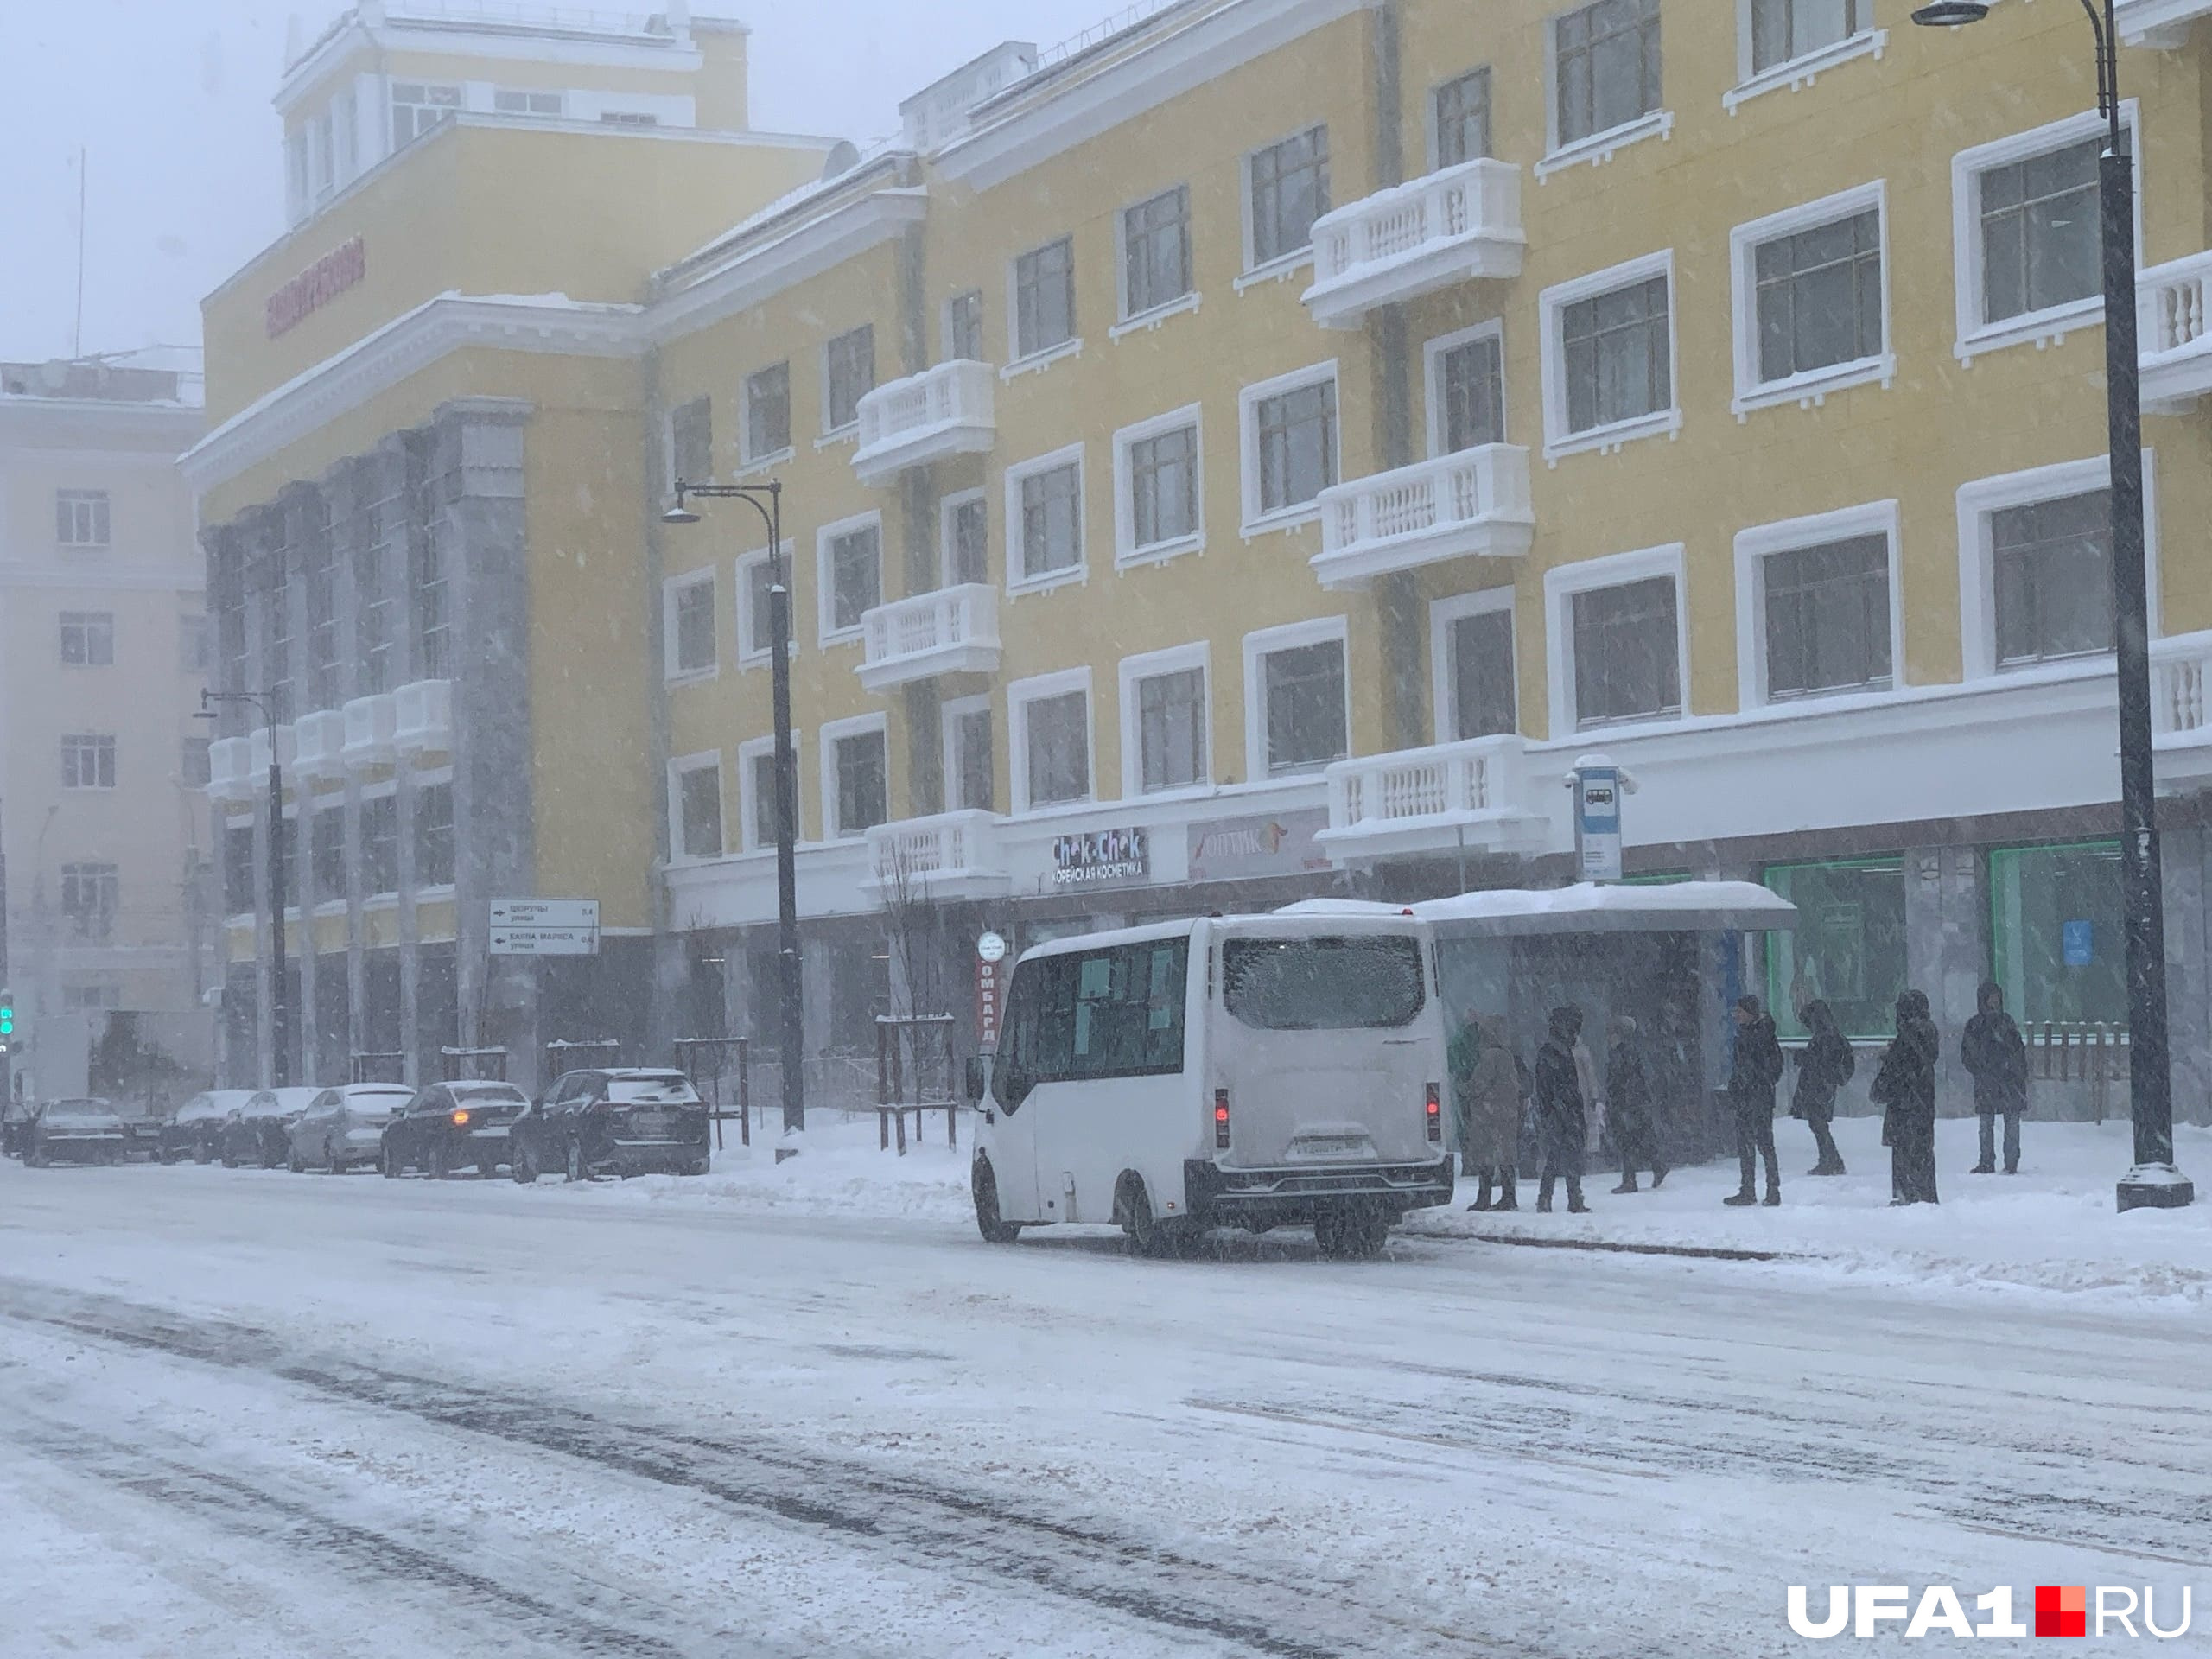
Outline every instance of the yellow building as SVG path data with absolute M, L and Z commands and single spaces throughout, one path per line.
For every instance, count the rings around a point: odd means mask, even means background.
M 1796 942 L 1742 971 L 1783 1016 L 1814 995 L 1870 1035 L 1904 984 L 1924 985 L 1955 1023 L 1991 975 L 2031 1021 L 2122 1017 L 2094 102 L 2087 34 L 2069 8 L 2003 9 L 1969 36 L 1911 29 L 1901 0 L 1185 0 L 1054 54 L 1010 43 L 916 94 L 899 139 L 663 261 L 562 384 L 632 373 L 641 399 L 623 466 L 648 498 L 681 480 L 781 480 L 792 582 L 810 1049 L 863 1047 L 887 1004 L 954 1005 L 976 927 L 1034 938 L 1146 916 L 1344 891 L 1395 898 L 1569 875 L 1568 772 L 1599 749 L 1635 777 L 1626 823 L 1630 874 L 1763 879 L 1800 906 Z M 630 893 L 662 944 L 635 1030 L 664 1038 L 722 1019 L 772 1035 L 766 536 L 741 503 L 683 530 L 643 517 L 601 553 L 625 594 L 588 733 L 538 701 L 574 641 L 531 635 L 531 765 L 595 770 L 611 822 L 544 892 Z M 2122 73 L 2139 191 L 2148 497 L 2177 1053 L 2208 1052 L 2205 659 L 2212 653 L 2206 146 L 2207 0 L 2124 0 Z M 482 327 L 560 327 L 565 308 L 506 302 Z M 448 397 L 487 391 L 459 343 L 439 360 Z M 540 844 L 579 832 L 541 804 L 530 821 Z M 551 289 L 563 254 L 549 231 L 531 256 Z

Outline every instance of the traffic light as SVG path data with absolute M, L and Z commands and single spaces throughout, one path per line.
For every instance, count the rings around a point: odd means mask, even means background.
M 14 1003 L 11 991 L 0 989 L 0 1043 L 11 1039 L 15 1033 L 16 1020 Z

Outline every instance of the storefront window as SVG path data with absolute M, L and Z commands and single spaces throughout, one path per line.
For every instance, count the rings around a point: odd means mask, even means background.
M 1763 883 L 1799 910 L 1796 930 L 1768 935 L 1768 1001 L 1784 1039 L 1806 1037 L 1802 1011 L 1812 1000 L 1825 1000 L 1846 1035 L 1867 1038 L 1887 1035 L 1894 1029 L 1894 1002 L 1907 980 L 1904 871 L 1901 857 L 1767 867 Z
M 2120 842 L 2113 841 L 2064 845 L 1992 849 L 1989 856 L 1993 977 L 2004 988 L 2008 1007 L 2023 1025 L 2045 1022 L 2126 1024 L 2127 1008 Z

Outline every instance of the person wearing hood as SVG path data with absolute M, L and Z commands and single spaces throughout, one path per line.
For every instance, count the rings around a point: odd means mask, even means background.
M 1609 1134 L 1622 1162 L 1622 1182 L 1613 1190 L 1617 1193 L 1637 1192 L 1637 1169 L 1649 1170 L 1652 1187 L 1657 1190 L 1669 1170 L 1659 1152 L 1653 1116 L 1653 1084 L 1633 1018 L 1624 1015 L 1611 1020 L 1612 1041 L 1607 1053 L 1604 1079 Z
M 1936 1071 L 1941 1041 L 1924 993 L 1909 988 L 1896 1000 L 1897 1034 L 1884 1054 L 1872 1089 L 1872 1099 L 1885 1109 L 1884 1140 L 1892 1151 L 1893 1205 L 1939 1202 L 1935 1162 Z
M 1449 1059 L 1458 1115 L 1462 1171 L 1478 1183 L 1478 1198 L 1468 1208 L 1475 1211 L 1517 1209 L 1516 1175 L 1517 1149 L 1522 1115 L 1522 1094 L 1518 1065 L 1508 1041 L 1504 1020 L 1495 1016 L 1471 1016 L 1450 1046 Z
M 1972 1077 L 1980 1130 L 1980 1156 L 1974 1174 L 1995 1173 L 1995 1121 L 2000 1115 L 2004 1121 L 2004 1168 L 2006 1174 L 2017 1173 L 2020 1154 L 2020 1121 L 2027 1107 L 2027 1054 L 2019 1027 L 2005 1008 L 2002 988 L 1992 980 L 1979 987 L 1977 1014 L 1967 1021 L 1961 1043 L 1961 1061 Z
M 1556 1180 L 1565 1178 L 1571 1213 L 1586 1213 L 1580 1181 L 1587 1140 L 1586 1104 L 1577 1055 L 1584 1016 L 1579 1007 L 1568 1005 L 1554 1009 L 1548 1019 L 1548 1036 L 1538 1052 L 1534 1072 L 1535 1113 L 1542 1159 L 1537 1210 L 1549 1212 Z
M 1737 1027 L 1733 1061 L 1726 1090 L 1735 1119 L 1741 1180 L 1738 1192 L 1723 1201 L 1732 1207 L 1760 1202 L 1754 1184 L 1759 1159 L 1764 1158 L 1766 1179 L 1764 1204 L 1780 1205 L 1778 1163 L 1772 1128 L 1777 1090 L 1785 1068 L 1774 1020 L 1764 1013 L 1757 996 L 1740 996 L 1732 1014 Z
M 1827 1001 L 1816 999 L 1808 1004 L 1802 1016 L 1808 1032 L 1808 1041 L 1795 1058 L 1798 1074 L 1790 1115 L 1805 1122 L 1815 1137 L 1819 1158 L 1808 1174 L 1817 1177 L 1843 1175 L 1847 1171 L 1830 1130 L 1838 1091 L 1855 1071 L 1855 1058 L 1848 1040 L 1842 1035 Z

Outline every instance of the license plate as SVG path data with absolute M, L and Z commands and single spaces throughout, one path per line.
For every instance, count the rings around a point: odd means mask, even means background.
M 637 1135 L 666 1135 L 674 1127 L 672 1114 L 654 1111 L 632 1113 L 630 1122 L 632 1131 Z

